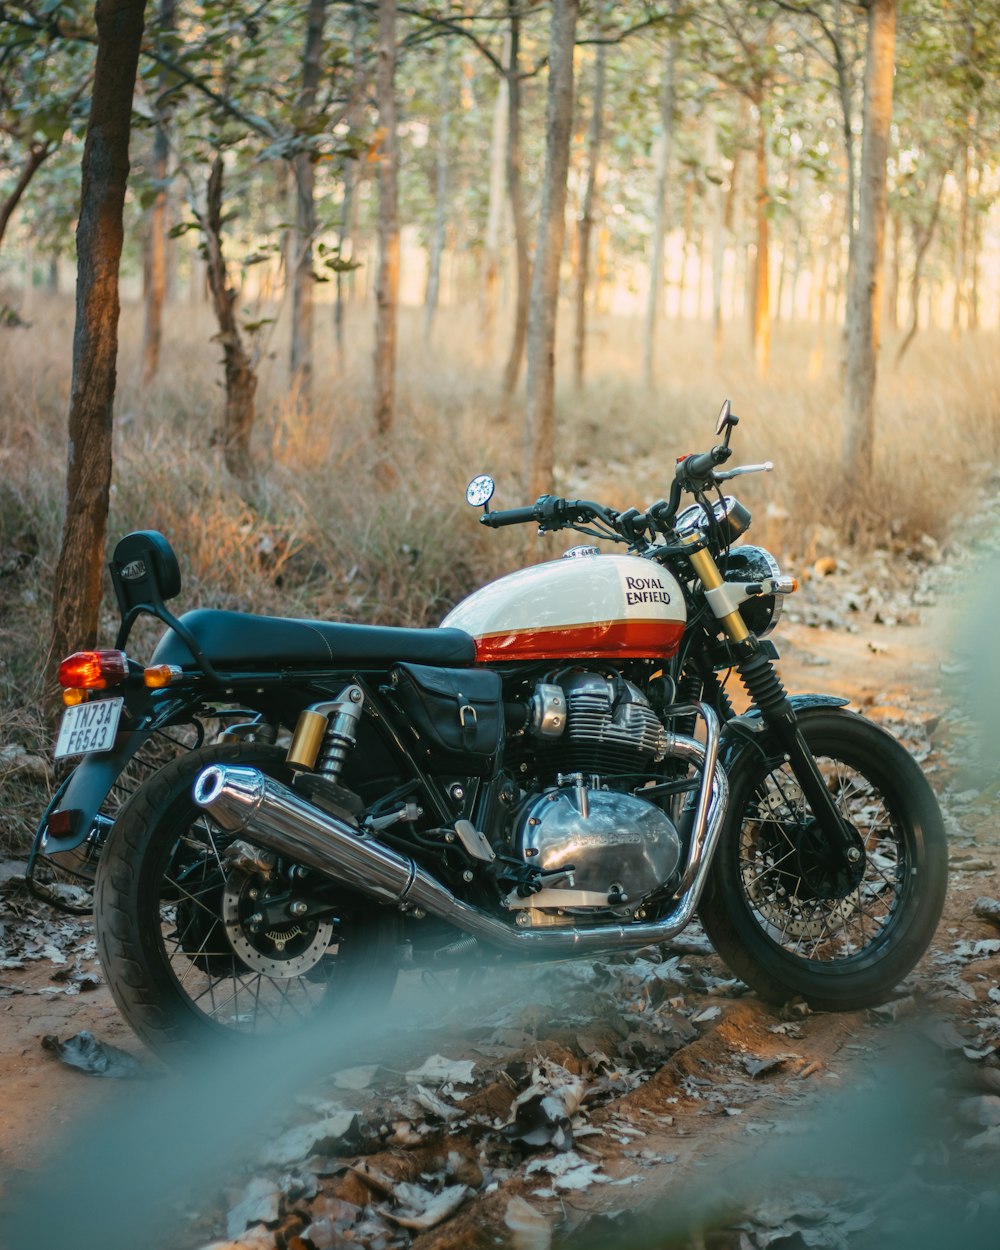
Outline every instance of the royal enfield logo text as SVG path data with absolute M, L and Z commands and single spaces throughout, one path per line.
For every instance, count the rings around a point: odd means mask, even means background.
M 671 603 L 671 595 L 656 578 L 626 576 L 626 600 L 627 606 L 656 603 L 665 605 Z

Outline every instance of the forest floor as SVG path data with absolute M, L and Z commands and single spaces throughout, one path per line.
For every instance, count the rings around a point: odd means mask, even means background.
M 286 1106 L 281 1132 L 267 1128 L 253 1162 L 220 1168 L 162 1244 L 186 1250 L 209 1243 L 250 1250 L 411 1246 L 416 1250 L 506 1246 L 544 1250 L 554 1237 L 589 1246 L 825 1247 L 994 1245 L 998 1198 L 992 1179 L 1000 1141 L 1000 926 L 982 901 L 1000 898 L 1000 829 L 996 763 L 981 757 L 974 723 L 949 697 L 955 611 L 965 560 L 929 550 L 921 562 L 882 553 L 857 568 L 819 563 L 776 631 L 787 688 L 839 694 L 901 738 L 922 763 L 942 802 L 952 855 L 948 901 L 934 945 L 891 1003 L 871 1011 L 834 1015 L 809 1012 L 803 1004 L 772 1010 L 730 975 L 697 929 L 640 956 L 506 973 L 475 1000 L 447 991 L 431 1023 L 396 1032 Z M 0 1181 L 9 1196 L 40 1178 L 67 1134 L 106 1124 L 116 1092 L 127 1084 L 134 1102 L 145 1083 L 89 1080 L 42 1048 L 42 1038 L 88 1032 L 150 1064 L 101 983 L 89 923 L 58 916 L 22 893 L 16 862 L 0 868 L 0 1037 Z M 94 1246 L 116 1246 L 115 1190 L 99 1206 Z

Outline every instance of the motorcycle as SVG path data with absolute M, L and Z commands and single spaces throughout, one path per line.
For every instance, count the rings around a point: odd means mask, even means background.
M 176 618 L 165 605 L 181 590 L 176 558 L 163 536 L 147 530 L 122 539 L 110 565 L 123 622 L 115 649 L 78 653 L 59 668 L 68 703 L 55 754 L 83 757 L 41 822 L 36 856 L 96 878 L 95 923 L 101 958 L 118 1007 L 145 1042 L 164 1052 L 200 1039 L 272 1032 L 365 995 L 389 996 L 401 965 L 439 969 L 466 960 L 563 959 L 633 950 L 672 939 L 697 915 L 724 963 L 765 999 L 778 1004 L 798 995 L 819 1010 L 852 1010 L 884 1001 L 924 954 L 942 912 L 947 872 L 946 840 L 937 801 L 918 764 L 894 738 L 829 695 L 788 695 L 776 671 L 772 633 L 794 584 L 766 549 L 741 542 L 751 513 L 721 485 L 771 464 L 725 468 L 737 418 L 725 402 L 712 450 L 679 458 L 669 493 L 643 512 L 545 495 L 531 506 L 491 511 L 493 479 L 475 477 L 466 496 L 489 528 L 531 523 L 542 533 L 570 530 L 625 547 L 617 555 L 592 544 L 500 578 L 461 601 L 436 629 L 420 630 L 274 618 L 200 608 Z M 222 727 L 209 744 L 189 743 L 134 791 L 113 820 L 103 811 L 113 782 L 158 733 L 213 723 Z M 123 650 L 133 622 L 145 613 L 169 626 L 145 666 Z M 738 715 L 724 687 L 735 672 L 748 704 Z

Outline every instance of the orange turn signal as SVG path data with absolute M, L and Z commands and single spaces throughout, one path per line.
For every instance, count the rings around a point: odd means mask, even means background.
M 155 689 L 167 687 L 184 674 L 183 670 L 176 666 L 164 664 L 148 667 L 144 670 L 143 679 L 146 687 Z
M 58 671 L 58 683 L 65 687 L 83 689 L 102 689 L 123 683 L 128 674 L 128 661 L 124 652 L 117 650 L 95 650 L 75 653 L 62 661 Z
M 63 703 L 67 706 L 75 706 L 84 702 L 88 699 L 89 695 L 88 691 L 76 687 L 64 689 L 62 696 Z

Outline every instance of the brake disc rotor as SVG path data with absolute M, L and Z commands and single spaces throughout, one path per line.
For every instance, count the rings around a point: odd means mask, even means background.
M 329 949 L 334 933 L 333 924 L 328 920 L 297 920 L 290 918 L 281 922 L 264 925 L 255 933 L 250 930 L 246 921 L 258 910 L 260 900 L 250 896 L 250 889 L 261 880 L 258 876 L 234 868 L 228 875 L 222 894 L 222 918 L 228 940 L 234 951 L 252 970 L 270 977 L 288 979 L 304 975 L 317 965 Z
M 756 836 L 744 842 L 743 873 L 749 900 L 762 919 L 789 938 L 815 940 L 832 935 L 848 925 L 858 909 L 856 892 L 835 897 L 825 893 L 826 879 L 807 849 L 801 846 L 803 826 L 789 819 L 789 810 L 782 796 L 772 793 L 761 798 Z M 796 831 L 793 837 L 789 832 L 790 826 Z
M 801 900 L 792 895 L 780 894 L 773 884 L 764 881 L 757 883 L 748 890 L 748 897 L 761 918 L 787 938 L 817 940 L 824 936 L 833 936 L 850 922 L 856 910 L 856 903 L 850 898 L 839 900 L 832 904 L 820 904 L 812 900 Z

